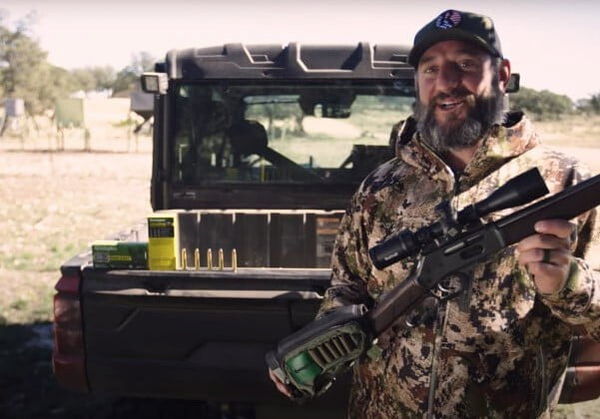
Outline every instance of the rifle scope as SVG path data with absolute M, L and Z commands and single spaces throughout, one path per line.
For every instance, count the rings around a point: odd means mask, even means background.
M 504 209 L 525 204 L 548 193 L 546 185 L 537 168 L 533 168 L 510 180 L 483 200 L 466 207 L 457 214 L 456 223 L 461 231 L 462 227 L 470 223 L 479 221 L 480 218 L 490 213 Z M 446 235 L 448 223 L 438 221 L 430 225 L 422 227 L 414 232 L 407 229 L 402 230 L 370 249 L 369 254 L 373 263 L 376 268 L 382 269 L 404 258 L 418 254 L 425 245 L 432 243 Z

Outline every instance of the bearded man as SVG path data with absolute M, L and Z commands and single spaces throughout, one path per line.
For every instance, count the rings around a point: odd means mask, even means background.
M 595 210 L 573 221 L 545 220 L 534 225 L 537 233 L 504 250 L 489 261 L 474 268 L 469 284 L 459 297 L 436 303 L 414 328 L 391 327 L 379 337 L 380 358 L 364 358 L 355 366 L 349 418 L 449 417 L 537 417 L 547 415 L 556 404 L 569 357 L 570 340 L 575 328 L 600 341 L 600 281 L 583 259 L 593 237 L 599 237 Z M 393 233 L 407 228 L 413 231 L 437 220 L 435 206 L 448 199 L 457 210 L 481 200 L 508 180 L 534 166 L 539 168 L 552 194 L 587 177 L 578 162 L 539 145 L 539 140 L 529 120 L 521 113 L 506 113 L 504 96 L 510 77 L 510 64 L 502 54 L 500 42 L 490 18 L 471 13 L 448 10 L 418 31 L 408 60 L 416 69 L 417 98 L 413 117 L 400 124 L 395 142 L 397 157 L 379 167 L 363 181 L 344 216 L 333 253 L 332 280 L 319 314 L 344 305 L 364 303 L 372 307 L 381 295 L 408 277 L 414 265 L 413 259 L 378 270 L 371 263 L 367 250 Z M 505 210 L 486 217 L 488 222 L 512 211 Z

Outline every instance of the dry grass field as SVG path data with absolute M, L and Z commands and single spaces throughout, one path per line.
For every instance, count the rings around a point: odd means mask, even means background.
M 596 115 L 591 116 L 579 115 L 564 117 L 560 120 L 539 122 L 535 123 L 543 139 L 546 144 L 572 147 L 591 148 L 600 148 L 600 116 Z M 597 159 L 592 159 L 591 163 L 596 165 L 600 164 Z
M 59 265 L 95 240 L 125 228 L 145 217 L 150 211 L 149 195 L 151 160 L 151 142 L 149 137 L 140 137 L 137 152 L 132 152 L 135 144 L 124 137 L 92 142 L 92 152 L 82 152 L 82 138 L 75 132 L 67 135 L 65 152 L 50 151 L 54 143 L 46 138 L 21 140 L 13 138 L 0 138 L 0 417 L 26 418 L 67 417 L 105 417 L 115 414 L 114 401 L 77 395 L 58 388 L 51 375 L 50 362 L 51 338 L 49 324 L 51 320 L 53 287 L 58 278 Z M 539 127 L 547 141 L 586 162 L 596 173 L 600 173 L 600 118 L 585 119 L 581 117 L 556 123 L 540 123 Z M 600 417 L 600 402 L 565 407 L 556 417 Z M 592 263 L 600 268 L 600 252 L 597 248 L 592 254 Z
M 50 367 L 52 298 L 60 264 L 88 246 L 89 242 L 125 228 L 143 217 L 150 211 L 149 196 L 149 176 L 151 168 L 150 137 L 140 138 L 140 153 L 124 152 L 126 141 L 113 140 L 97 144 L 100 151 L 90 153 L 82 152 L 80 138 L 74 135 L 66 140 L 67 152 L 54 152 L 46 150 L 50 142 L 45 139 L 24 141 L 25 151 L 19 139 L 3 139 L 0 143 L 0 267 L 0 417 L 19 418 L 74 417 L 108 417 L 112 404 L 96 397 L 83 397 L 59 388 L 53 378 Z M 106 151 L 110 147 L 117 151 Z

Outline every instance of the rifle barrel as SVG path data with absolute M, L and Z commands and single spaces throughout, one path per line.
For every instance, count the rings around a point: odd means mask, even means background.
M 600 175 L 596 175 L 545 199 L 520 210 L 501 219 L 495 223 L 504 241 L 506 246 L 513 244 L 530 235 L 535 234 L 534 226 L 536 222 L 548 219 L 560 219 L 569 220 L 592 209 L 600 204 Z

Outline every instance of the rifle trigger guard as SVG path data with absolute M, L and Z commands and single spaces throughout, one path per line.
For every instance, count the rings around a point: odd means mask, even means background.
M 444 278 L 438 283 L 436 287 L 430 290 L 430 294 L 441 301 L 446 301 L 454 298 L 461 294 L 467 287 L 469 283 L 469 276 L 462 272 L 456 272 Z
M 423 301 L 420 306 L 414 309 L 404 320 L 405 324 L 408 328 L 413 328 L 418 326 L 434 318 L 437 312 L 438 308 L 438 301 L 437 297 L 427 296 Z

